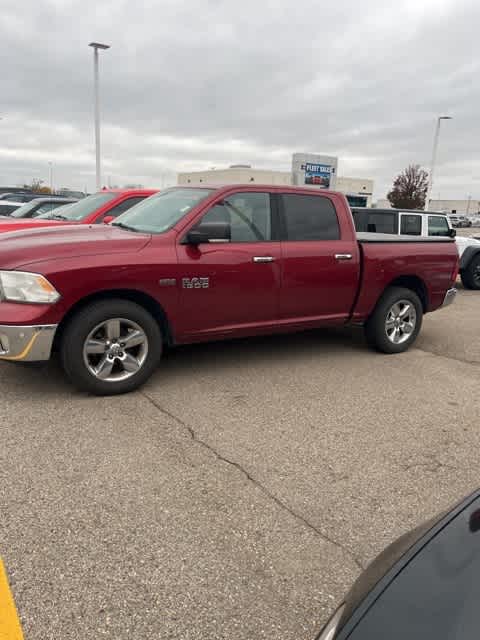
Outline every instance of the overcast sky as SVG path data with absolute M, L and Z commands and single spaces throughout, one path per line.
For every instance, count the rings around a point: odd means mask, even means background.
M 2 64 L 0 107 L 0 185 L 17 184 L 39 177 L 48 181 L 48 161 L 53 161 L 55 186 L 95 189 L 92 50 L 86 45 L 93 40 L 109 43 L 112 49 L 101 53 L 102 152 L 104 183 L 121 184 L 132 182 L 159 187 L 176 182 L 176 171 L 222 167 L 241 162 L 260 168 L 289 169 L 293 152 L 317 152 L 339 156 L 339 175 L 375 179 L 375 195 L 383 198 L 395 174 L 411 162 L 429 166 L 436 116 L 447 114 L 455 118 L 443 124 L 433 197 L 480 197 L 480 3 L 476 0 L 337 0 L 333 2 L 277 0 L 29 0 L 2 0 L 0 15 L 0 57 Z

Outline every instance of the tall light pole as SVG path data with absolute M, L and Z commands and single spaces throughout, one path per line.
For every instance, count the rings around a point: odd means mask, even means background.
M 96 187 L 97 191 L 101 189 L 101 164 L 100 141 L 100 116 L 99 93 L 99 72 L 98 49 L 105 50 L 110 48 L 110 45 L 103 44 L 96 42 L 92 42 L 88 45 L 94 49 L 94 101 L 95 123 L 95 141 L 96 163 Z
M 425 204 L 424 210 L 428 212 L 433 183 L 434 171 L 435 167 L 438 145 L 440 130 L 441 120 L 449 120 L 453 118 L 450 116 L 438 116 L 435 132 L 432 153 L 431 166 L 430 170 L 429 179 Z
M 54 193 L 53 184 L 53 162 L 51 161 L 48 162 L 49 168 L 49 181 L 50 191 L 52 195 Z

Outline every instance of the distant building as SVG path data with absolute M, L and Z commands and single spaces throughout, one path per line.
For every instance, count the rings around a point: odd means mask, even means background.
M 338 176 L 336 180 L 336 190 L 347 195 L 351 206 L 365 206 L 370 207 L 372 204 L 372 200 L 374 185 L 374 179 L 354 178 Z
M 471 215 L 475 215 L 480 214 L 480 201 L 471 199 L 454 200 L 430 199 L 430 210 L 454 214 Z
M 233 165 L 225 169 L 214 169 L 178 174 L 178 185 L 206 183 L 214 185 L 227 184 L 248 184 L 253 183 L 281 185 L 292 185 L 292 180 L 291 173 L 287 171 L 279 171 L 258 169 L 254 169 L 249 165 Z
M 283 171 L 256 169 L 249 165 L 233 165 L 224 169 L 213 169 L 202 171 L 186 172 L 178 173 L 177 185 L 198 184 L 204 183 L 213 185 L 228 184 L 245 184 L 300 185 L 321 188 L 331 188 L 347 195 L 351 206 L 371 206 L 374 183 L 373 179 L 353 178 L 337 176 L 336 171 L 337 165 L 336 158 L 309 154 L 294 154 L 292 164 L 292 171 Z
M 466 215 L 476 215 L 480 214 L 480 201 L 471 199 L 453 200 L 431 199 L 429 209 L 437 212 Z M 391 205 L 388 199 L 379 199 L 376 204 L 376 208 L 391 208 Z

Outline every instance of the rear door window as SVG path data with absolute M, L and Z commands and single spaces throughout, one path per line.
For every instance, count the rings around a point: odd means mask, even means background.
M 449 236 L 449 228 L 447 220 L 444 216 L 428 216 L 428 236 Z
M 421 235 L 422 231 L 422 216 L 413 214 L 401 214 L 401 229 L 400 233 L 406 235 Z
M 340 232 L 338 220 L 335 208 L 332 202 L 328 197 L 322 196 L 291 194 L 284 194 L 280 196 L 285 225 L 286 240 L 295 241 L 336 240 L 340 238 Z

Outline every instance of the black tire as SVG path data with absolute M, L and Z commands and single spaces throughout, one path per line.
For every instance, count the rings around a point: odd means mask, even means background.
M 468 265 L 462 270 L 461 275 L 461 279 L 463 284 L 465 288 L 473 290 L 480 290 L 480 254 L 475 254 L 477 255 L 473 256 Z
M 392 354 L 404 352 L 413 344 L 421 328 L 423 316 L 423 309 L 422 304 L 417 294 L 413 291 L 409 289 L 401 287 L 389 287 L 383 294 L 377 304 L 372 314 L 365 325 L 365 333 L 368 344 L 373 348 L 383 353 Z M 410 333 L 403 332 L 402 336 L 402 341 L 398 343 L 394 343 L 387 333 L 387 318 L 393 306 L 402 301 L 406 301 L 413 305 L 415 312 L 415 319 L 413 331 Z
M 64 331 L 60 346 L 60 352 L 61 360 L 64 370 L 74 386 L 81 390 L 97 395 L 115 395 L 133 391 L 143 384 L 152 374 L 157 366 L 162 354 L 162 337 L 160 327 L 152 315 L 141 306 L 131 301 L 119 299 L 109 299 L 91 303 L 82 309 L 72 317 Z M 130 375 L 126 379 L 116 380 L 102 380 L 92 373 L 85 361 L 84 354 L 84 347 L 91 332 L 98 326 L 105 322 L 119 318 L 139 327 L 146 339 L 138 349 L 145 349 L 142 353 L 142 363 L 137 371 L 132 373 L 125 371 L 123 375 Z M 122 369 L 121 360 L 114 358 L 114 365 Z M 128 351 L 124 346 L 124 352 L 120 352 L 122 356 Z M 99 354 L 98 358 L 108 357 Z M 120 349 L 120 342 L 116 347 Z

